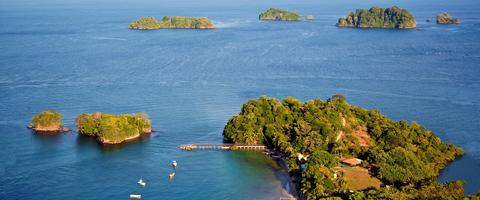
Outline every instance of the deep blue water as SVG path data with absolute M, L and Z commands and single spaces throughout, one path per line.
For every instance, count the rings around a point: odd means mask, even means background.
M 187 1 L 161 0 L 119 1 L 1 0 L 0 8 L 0 199 L 127 199 L 130 193 L 142 193 L 145 199 L 278 199 L 281 188 L 281 176 L 275 164 L 262 154 L 218 151 L 184 152 L 177 149 L 179 144 L 197 142 L 220 143 L 222 130 L 229 117 L 239 112 L 242 104 L 249 99 L 264 95 L 280 98 L 294 96 L 304 100 L 315 98 L 325 99 L 336 93 L 345 93 L 350 103 L 371 109 L 377 109 L 394 119 L 415 120 L 437 133 L 443 140 L 464 147 L 466 154 L 445 169 L 439 181 L 462 179 L 466 181 L 466 193 L 476 193 L 480 188 L 480 21 L 480 3 L 475 0 L 463 1 L 356 1 L 352 0 L 330 1 L 261 1 L 251 0 L 229 1 Z M 67 126 L 74 127 L 74 117 L 81 113 L 99 111 L 113 113 L 148 112 L 157 132 L 146 138 L 113 148 L 102 147 L 91 138 L 80 137 L 76 132 L 57 135 L 37 135 L 24 128 L 33 115 L 48 108 L 60 110 Z M 370 7 L 374 5 L 387 6 L 397 5 L 409 9 L 417 17 L 418 30 L 373 30 L 343 29 L 333 26 L 338 18 L 357 8 Z M 128 23 L 142 16 L 155 16 L 159 18 L 165 15 L 209 16 L 219 28 L 209 31 L 183 30 L 133 31 L 126 28 Z M 317 17 L 313 22 L 261 22 L 257 20 L 258 13 L 269 7 L 287 8 Z M 441 11 L 447 11 L 462 21 L 461 25 L 443 26 L 425 22 Z M 177 175 L 171 183 L 167 178 L 173 158 L 179 162 Z M 135 182 L 142 176 L 147 183 L 147 188 L 139 188 Z

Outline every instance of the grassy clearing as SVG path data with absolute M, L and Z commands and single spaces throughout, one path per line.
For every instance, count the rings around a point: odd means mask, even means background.
M 360 190 L 368 188 L 380 188 L 382 182 L 378 179 L 374 177 L 369 174 L 368 170 L 362 167 L 346 167 L 344 168 L 340 168 L 339 172 L 340 171 L 342 171 L 347 182 L 347 188 L 351 190 Z

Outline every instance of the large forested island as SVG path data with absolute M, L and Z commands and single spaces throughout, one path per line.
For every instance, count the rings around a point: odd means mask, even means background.
M 49 110 L 42 112 L 34 116 L 28 126 L 28 128 L 32 129 L 33 131 L 38 132 L 52 133 L 63 132 L 69 131 L 69 129 L 65 127 L 61 127 L 63 126 L 63 116 L 58 112 L 54 110 Z
M 369 9 L 358 9 L 354 12 L 350 12 L 347 16 L 339 18 L 337 25 L 339 27 L 369 28 L 389 28 L 410 29 L 416 27 L 416 22 L 414 16 L 409 12 L 405 9 L 402 9 L 396 6 L 392 6 L 394 7 L 388 8 L 373 7 Z
M 416 122 L 393 121 L 375 110 L 367 110 L 347 103 L 344 96 L 336 95 L 326 101 L 316 99 L 305 102 L 289 97 L 281 101 L 263 96 L 256 100 L 251 100 L 244 104 L 240 113 L 229 120 L 223 131 L 225 142 L 241 144 L 263 144 L 276 151 L 281 153 L 288 163 L 289 172 L 300 194 L 307 199 L 317 199 L 327 197 L 334 199 L 460 199 L 464 197 L 463 183 L 459 181 L 454 181 L 442 184 L 436 182 L 436 178 L 441 170 L 451 161 L 463 154 L 463 150 L 453 145 L 442 142 L 440 138 Z
M 297 13 L 285 10 L 273 8 L 269 8 L 269 9 L 263 12 L 259 15 L 259 19 L 262 20 L 269 20 L 288 21 L 300 21 L 304 19 L 304 18 Z
M 124 142 L 124 141 L 140 137 L 143 134 L 152 132 L 151 123 L 147 115 L 144 113 L 132 114 L 134 115 L 127 114 L 115 115 L 96 112 L 97 113 L 89 114 L 85 113 L 80 115 L 76 117 L 76 127 L 78 130 L 79 134 L 96 137 L 99 142 L 106 144 L 116 144 Z
M 174 28 L 183 29 L 211 29 L 215 28 L 214 23 L 206 17 L 197 17 L 199 18 L 194 17 L 176 16 L 168 17 L 170 16 L 166 16 L 161 19 L 163 20 L 158 20 L 153 17 L 145 17 L 138 20 L 129 24 L 130 29 L 150 30 L 159 29 L 176 29 Z

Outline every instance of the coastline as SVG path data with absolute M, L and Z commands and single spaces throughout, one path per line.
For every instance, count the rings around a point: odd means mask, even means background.
M 271 150 L 270 150 L 266 153 L 280 166 L 279 175 L 281 180 L 282 188 L 280 198 L 280 200 L 303 200 L 299 194 L 296 190 L 296 186 L 291 177 L 289 173 L 288 164 L 288 163 L 284 157 L 279 152 Z
M 146 134 L 150 134 L 155 131 L 154 130 L 150 128 L 144 128 L 143 131 L 143 133 L 140 133 L 136 135 L 133 135 L 124 139 L 124 140 L 118 142 L 114 142 L 104 138 L 100 137 L 96 137 L 96 140 L 101 143 L 103 144 L 112 145 L 120 144 L 126 142 L 134 140 L 139 138 L 143 135 Z
M 43 126 L 37 127 L 39 126 L 28 125 L 27 128 L 32 130 L 33 132 L 38 133 L 47 133 L 45 134 L 54 133 L 65 133 L 70 131 L 71 130 L 67 127 L 61 126 L 47 126 L 41 127 Z
M 99 137 L 98 140 L 100 143 L 105 144 L 109 144 L 111 145 L 118 144 L 128 141 L 136 139 L 140 137 L 142 135 L 140 134 L 136 135 L 134 135 L 126 138 L 123 140 L 119 142 L 115 142 L 102 138 Z

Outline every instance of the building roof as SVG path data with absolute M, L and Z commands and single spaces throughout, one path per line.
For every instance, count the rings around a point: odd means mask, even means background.
M 341 162 L 347 164 L 351 166 L 355 166 L 360 164 L 362 161 L 361 159 L 355 158 L 344 158 L 346 159 L 342 159 Z

